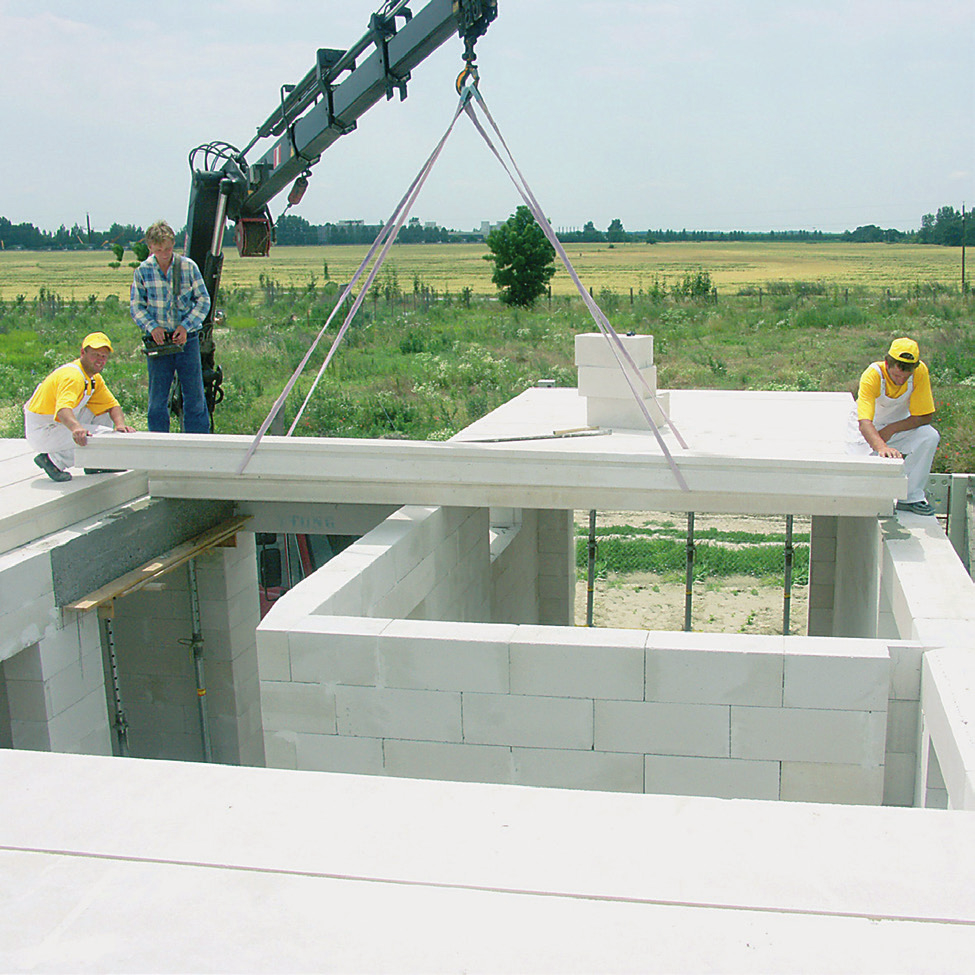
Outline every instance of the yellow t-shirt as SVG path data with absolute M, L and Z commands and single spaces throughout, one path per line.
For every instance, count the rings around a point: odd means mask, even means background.
M 913 373 L 914 385 L 909 404 L 909 411 L 911 416 L 921 416 L 934 413 L 935 409 L 928 368 L 924 362 L 920 362 Z M 857 402 L 857 418 L 874 420 L 876 403 L 881 393 L 881 377 L 872 364 L 863 373 L 860 378 Z M 895 400 L 907 392 L 910 380 L 899 386 L 894 385 L 887 371 L 885 361 L 873 364 L 880 366 L 886 387 L 886 395 Z
M 87 391 L 94 389 L 87 403 L 88 407 L 95 416 L 103 414 L 119 403 L 108 389 L 100 374 L 88 378 L 80 365 L 80 359 L 56 369 L 39 384 L 27 404 L 27 410 L 35 414 L 55 416 L 63 408 L 67 407 L 73 410 L 78 406 Z

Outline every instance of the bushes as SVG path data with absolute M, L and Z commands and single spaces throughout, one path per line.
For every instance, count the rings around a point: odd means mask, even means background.
M 936 471 L 975 471 L 975 304 L 956 294 L 927 292 L 899 300 L 836 289 L 824 294 L 801 282 L 775 294 L 726 296 L 715 302 L 703 292 L 709 276 L 703 271 L 692 279 L 679 303 L 661 282 L 629 299 L 607 294 L 610 319 L 617 331 L 654 334 L 659 387 L 850 391 L 867 363 L 882 356 L 891 338 L 905 334 L 917 337 L 933 375 L 942 445 L 935 459 Z M 532 309 L 510 308 L 488 299 L 449 300 L 414 280 L 415 294 L 394 294 L 399 282 L 391 273 L 380 283 L 391 295 L 366 302 L 326 373 L 297 432 L 306 435 L 371 436 L 401 435 L 419 439 L 444 439 L 543 379 L 554 379 L 559 386 L 575 386 L 574 335 L 596 330 L 580 299 L 555 298 Z M 224 367 L 226 398 L 216 411 L 216 429 L 222 433 L 254 433 L 334 306 L 338 288 L 332 283 L 283 284 L 265 279 L 260 290 L 222 290 L 218 304 L 227 312 L 227 324 L 215 333 L 217 363 Z M 105 376 L 136 426 L 145 428 L 145 366 L 126 302 L 113 298 L 100 302 L 66 300 L 46 289 L 37 298 L 0 301 L 0 408 L 18 407 L 49 369 L 76 356 L 80 339 L 88 330 L 105 330 L 117 348 Z M 341 323 L 334 320 L 285 409 L 289 425 Z

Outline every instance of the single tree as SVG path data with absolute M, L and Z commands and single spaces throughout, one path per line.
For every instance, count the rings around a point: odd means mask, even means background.
M 594 222 L 590 220 L 584 225 L 582 233 L 582 242 L 600 242 L 604 240 L 603 234 L 594 227 Z
M 625 242 L 627 238 L 622 222 L 618 217 L 611 221 L 606 233 L 606 240 L 613 243 Z
M 513 306 L 530 306 L 545 293 L 549 281 L 554 274 L 555 250 L 535 220 L 527 206 L 522 205 L 506 222 L 488 234 L 486 242 L 492 253 L 483 257 L 495 265 L 492 280 L 500 290 L 500 301 Z

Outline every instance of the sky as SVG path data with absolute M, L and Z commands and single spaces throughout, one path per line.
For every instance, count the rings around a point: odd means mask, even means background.
M 499 0 L 499 15 L 477 47 L 481 91 L 528 183 L 556 228 L 606 227 L 616 218 L 630 231 L 661 228 L 758 231 L 800 229 L 838 232 L 870 223 L 910 231 L 941 206 L 975 206 L 975 2 L 961 0 Z M 117 222 L 144 226 L 163 217 L 179 228 L 186 222 L 191 148 L 218 139 L 243 147 L 279 102 L 281 85 L 298 81 L 313 67 L 317 47 L 348 48 L 362 36 L 381 0 L 178 0 L 155 4 L 124 0 L 0 0 L 0 216 L 51 230 L 89 220 L 96 230 Z M 457 101 L 453 82 L 462 65 L 463 42 L 455 35 L 414 70 L 406 100 L 381 101 L 321 157 L 297 214 L 315 224 L 356 218 L 378 224 L 389 216 L 448 123 Z M 505 219 L 522 201 L 467 119 L 461 119 L 412 214 L 457 230 Z M 269 204 L 275 218 L 285 209 L 285 192 Z M 272 143 L 260 142 L 247 156 L 254 162 Z

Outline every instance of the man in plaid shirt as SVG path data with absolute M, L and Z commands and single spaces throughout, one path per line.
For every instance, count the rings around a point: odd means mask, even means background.
M 178 376 L 182 393 L 183 427 L 186 433 L 209 433 L 210 425 L 204 392 L 199 344 L 199 332 L 210 308 L 210 298 L 198 267 L 190 258 L 174 254 L 175 234 L 166 221 L 158 221 L 148 228 L 145 239 L 151 255 L 135 270 L 130 293 L 130 309 L 132 317 L 144 335 L 161 348 L 170 344 L 181 350 L 172 354 L 147 355 L 149 385 L 148 426 L 150 431 L 169 432 L 169 398 L 174 376 Z

